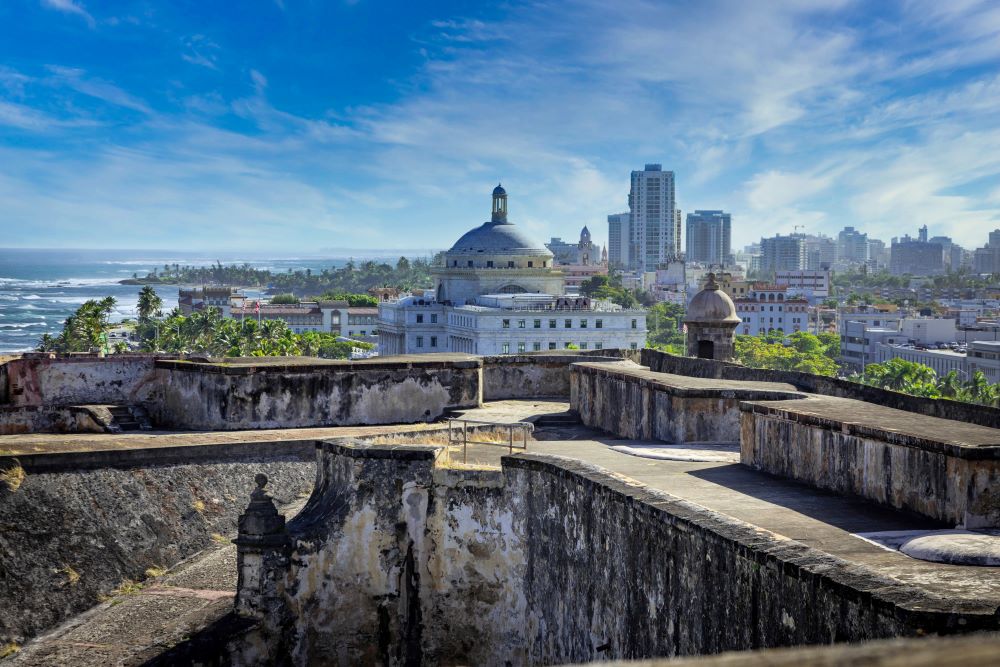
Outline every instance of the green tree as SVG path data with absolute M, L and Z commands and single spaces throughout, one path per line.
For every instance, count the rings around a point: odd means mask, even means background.
M 147 322 L 154 317 L 160 316 L 163 303 L 162 299 L 151 285 L 146 285 L 139 292 L 137 305 L 138 317 L 140 323 Z

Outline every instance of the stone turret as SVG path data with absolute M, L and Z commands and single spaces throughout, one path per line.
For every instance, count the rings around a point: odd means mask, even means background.
M 733 300 L 717 285 L 714 273 L 709 273 L 705 287 L 693 297 L 689 305 L 684 322 L 687 327 L 687 354 L 694 357 L 727 361 L 733 359 L 733 343 L 734 333 L 741 320 L 737 314 Z
M 284 517 L 280 515 L 272 499 L 264 489 L 268 481 L 267 475 L 260 473 L 255 476 L 256 489 L 251 493 L 251 500 L 245 512 L 240 516 L 238 537 L 234 542 L 237 546 L 238 581 L 236 603 L 236 613 L 242 616 L 264 619 L 279 609 L 283 575 L 287 568 L 289 540 Z

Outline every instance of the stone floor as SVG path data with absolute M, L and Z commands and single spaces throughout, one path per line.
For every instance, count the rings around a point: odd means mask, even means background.
M 538 427 L 528 452 L 580 459 L 642 484 L 799 542 L 862 567 L 887 581 L 917 587 L 948 605 L 992 609 L 1000 608 L 1000 577 L 997 569 L 924 562 L 857 536 L 888 531 L 922 531 L 944 528 L 934 522 L 757 472 L 730 461 L 663 460 L 639 456 L 615 448 L 663 447 L 663 443 L 644 443 L 617 439 L 581 426 Z M 133 594 L 117 596 L 26 645 L 7 665 L 73 665 L 139 664 L 221 616 L 231 606 L 235 583 L 235 555 L 232 545 L 221 545 L 177 567 L 153 585 Z M 15 436 L 0 438 L 0 449 L 11 447 L 10 438 L 34 440 L 17 446 L 38 448 L 31 451 L 64 451 L 76 448 L 157 447 L 196 442 L 238 442 L 242 439 L 273 440 L 282 437 L 289 440 L 411 431 L 415 425 L 211 433 L 74 436 Z M 567 410 L 565 401 L 500 401 L 463 414 L 468 419 L 498 422 L 514 422 Z M 469 463 L 497 466 L 509 448 L 495 445 L 469 445 Z

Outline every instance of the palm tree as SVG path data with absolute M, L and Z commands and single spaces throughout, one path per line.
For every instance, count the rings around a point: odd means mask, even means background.
M 160 316 L 163 303 L 162 299 L 150 285 L 146 285 L 139 292 L 137 308 L 138 312 L 138 318 L 140 323 L 149 321 L 154 316 Z

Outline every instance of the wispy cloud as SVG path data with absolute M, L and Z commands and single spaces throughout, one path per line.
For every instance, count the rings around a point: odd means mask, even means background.
M 218 56 L 219 46 L 215 43 L 208 39 L 203 35 L 193 35 L 183 39 L 183 45 L 184 49 L 181 54 L 182 59 L 192 64 L 215 70 L 219 69 L 217 62 Z
M 84 19 L 91 28 L 96 27 L 96 20 L 86 10 L 82 4 L 73 0 L 41 0 L 41 4 L 46 7 L 52 9 L 69 14 L 75 15 Z

